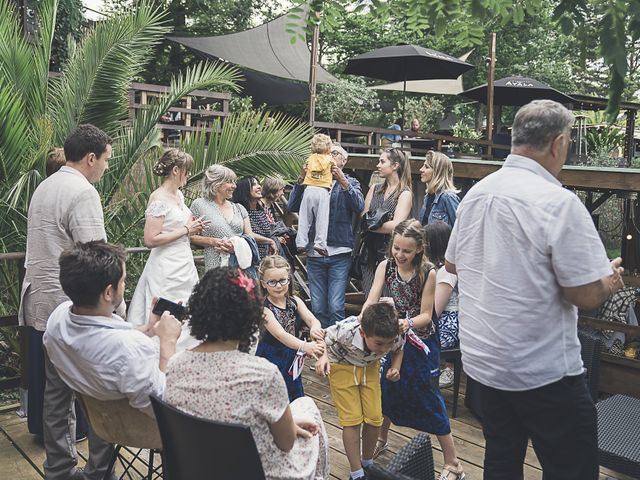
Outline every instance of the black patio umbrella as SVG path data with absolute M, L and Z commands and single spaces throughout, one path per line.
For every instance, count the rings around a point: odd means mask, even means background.
M 576 102 L 573 98 L 537 80 L 520 76 L 511 76 L 494 81 L 494 105 L 521 106 L 526 104 L 533 100 L 540 99 L 547 99 L 556 101 L 563 104 L 572 103 Z M 485 104 L 487 103 L 487 83 L 464 91 L 460 95 Z
M 413 80 L 446 79 L 454 79 L 474 67 L 474 66 L 456 58 L 438 51 L 414 45 L 399 45 L 376 49 L 349 59 L 344 73 L 363 76 L 393 82 L 404 81 L 406 91 L 406 81 Z M 404 96 L 406 92 L 403 91 L 403 117 L 404 115 Z

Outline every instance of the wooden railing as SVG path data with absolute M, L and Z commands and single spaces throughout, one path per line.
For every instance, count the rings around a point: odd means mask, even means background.
M 163 131 L 163 142 L 168 143 L 178 143 L 181 138 L 189 136 L 192 132 L 201 131 L 211 132 L 214 120 L 218 118 L 223 120 L 229 116 L 229 103 L 232 95 L 225 93 L 213 92 L 205 90 L 195 90 L 180 100 L 178 104 L 172 107 L 159 120 L 158 127 Z M 148 108 L 153 103 L 154 99 L 169 91 L 169 87 L 157 85 L 133 82 L 129 94 L 129 116 L 131 120 L 137 111 Z
M 509 146 L 493 143 L 487 140 L 475 139 L 467 139 L 453 136 L 406 130 L 396 130 L 385 128 L 372 127 L 316 121 L 314 127 L 328 132 L 333 139 L 345 148 L 354 149 L 361 153 L 373 154 L 389 146 L 383 142 L 383 135 L 401 136 L 403 149 L 411 155 L 423 155 L 430 150 L 441 151 L 447 147 L 456 148 L 460 145 L 472 145 L 485 152 L 489 148 L 508 151 Z M 478 154 L 464 154 L 470 157 L 490 159 L 491 155 L 476 153 Z M 365 143 L 354 141 L 358 139 L 363 139 Z

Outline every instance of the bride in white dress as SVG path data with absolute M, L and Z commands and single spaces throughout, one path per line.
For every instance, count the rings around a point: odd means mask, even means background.
M 194 286 L 199 280 L 190 245 L 190 235 L 199 234 L 208 223 L 201 218 L 194 219 L 192 213 L 185 204 L 183 195 L 179 188 L 185 185 L 193 162 L 191 155 L 176 149 L 167 149 L 154 166 L 153 171 L 155 175 L 166 177 L 161 186 L 151 194 L 145 214 L 144 243 L 151 251 L 143 272 L 139 280 L 128 310 L 127 320 L 137 325 L 146 323 L 151 309 L 153 297 L 162 297 L 177 303 L 186 304 Z M 198 343 L 189 334 L 188 328 L 185 323 L 178 345 L 179 350 L 190 348 Z

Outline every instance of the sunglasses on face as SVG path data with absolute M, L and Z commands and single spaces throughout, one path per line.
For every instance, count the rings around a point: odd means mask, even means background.
M 288 278 L 284 278 L 276 280 L 275 279 L 264 282 L 270 287 L 276 287 L 278 284 L 282 286 L 285 286 L 289 284 L 289 278 L 287 277 Z

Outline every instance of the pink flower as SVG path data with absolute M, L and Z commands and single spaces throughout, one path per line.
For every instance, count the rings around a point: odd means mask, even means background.
M 255 299 L 254 289 L 256 284 L 254 280 L 246 275 L 243 271 L 240 270 L 238 276 L 230 279 L 230 282 L 239 286 L 243 288 L 248 294 L 252 299 Z

